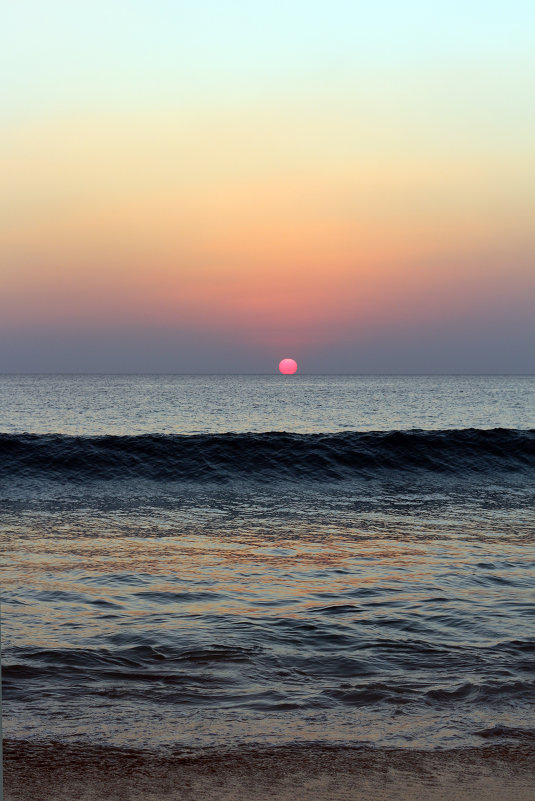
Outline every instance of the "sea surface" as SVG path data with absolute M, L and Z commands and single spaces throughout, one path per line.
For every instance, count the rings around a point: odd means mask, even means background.
M 189 753 L 208 748 L 299 743 L 361 744 L 431 749 L 535 738 L 535 377 L 430 377 L 296 376 L 0 376 L 0 535 L 1 539 L 3 734 L 10 739 L 111 745 Z

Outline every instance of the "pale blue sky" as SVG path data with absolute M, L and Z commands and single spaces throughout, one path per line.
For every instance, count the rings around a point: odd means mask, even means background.
M 360 83 L 385 89 L 385 77 L 431 72 L 455 82 L 480 70 L 489 82 L 504 74 L 525 83 L 526 75 L 535 69 L 535 4 L 530 2 L 401 2 L 394 0 L 378 2 L 288 0 L 276 3 L 259 0 L 200 0 L 184 3 L 170 0 L 132 1 L 19 0 L 7 4 L 3 12 L 2 72 L 5 84 L 3 106 L 8 115 L 66 112 L 85 106 L 152 106 L 160 104 L 209 104 L 303 91 L 314 91 L 316 84 L 358 88 Z

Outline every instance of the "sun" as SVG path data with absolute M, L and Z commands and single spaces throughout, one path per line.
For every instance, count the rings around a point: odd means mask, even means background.
M 293 374 L 297 371 L 298 367 L 297 363 L 294 359 L 290 358 L 285 358 L 280 361 L 279 366 L 279 371 L 283 374 Z

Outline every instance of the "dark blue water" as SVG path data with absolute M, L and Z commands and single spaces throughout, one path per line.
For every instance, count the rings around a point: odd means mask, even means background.
M 533 737 L 535 702 L 535 382 L 528 378 L 303 378 L 302 382 L 273 377 L 62 377 L 0 378 L 6 420 L 0 440 L 0 487 L 2 543 L 4 725 L 6 736 L 192 749 L 215 745 L 320 741 L 430 747 Z M 236 409 L 248 410 L 239 427 Z

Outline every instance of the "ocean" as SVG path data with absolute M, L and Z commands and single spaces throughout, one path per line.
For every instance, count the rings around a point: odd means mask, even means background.
M 0 530 L 2 546 L 2 662 L 4 735 L 11 741 L 65 743 L 196 755 L 218 748 L 313 745 L 440 749 L 535 739 L 535 377 L 496 376 L 296 376 L 0 376 Z

